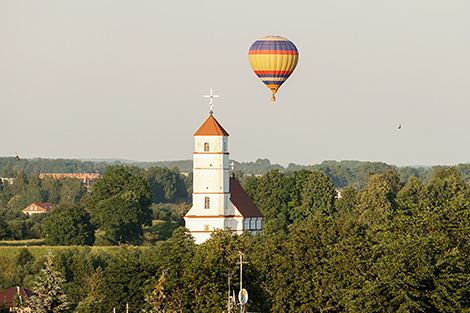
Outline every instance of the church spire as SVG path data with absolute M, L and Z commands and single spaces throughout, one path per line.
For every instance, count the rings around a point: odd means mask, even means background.
M 219 97 L 219 95 L 213 95 L 213 92 L 211 87 L 210 91 L 210 94 L 208 95 L 204 95 L 204 97 L 209 98 L 210 98 L 210 103 L 209 101 L 210 106 L 210 110 L 209 112 L 211 116 L 213 113 L 213 98 Z

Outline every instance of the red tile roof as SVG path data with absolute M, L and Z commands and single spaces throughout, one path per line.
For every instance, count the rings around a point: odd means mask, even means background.
M 194 135 L 195 136 L 229 136 L 229 135 L 225 130 L 211 114 L 209 117 L 198 130 Z
M 36 201 L 33 202 L 33 203 L 21 211 L 24 212 L 44 212 L 53 209 L 54 207 L 55 206 L 50 203 L 40 203 Z M 37 207 L 34 211 L 33 207 Z
M 35 204 L 39 207 L 45 208 L 46 209 L 50 209 L 54 207 L 51 203 L 40 203 L 35 201 L 34 204 Z
M 7 307 L 11 307 L 14 305 L 13 301 L 14 297 L 18 294 L 18 290 L 24 300 L 28 300 L 33 296 L 38 296 L 38 294 L 29 290 L 25 289 L 21 287 L 13 287 L 1 292 L 0 293 L 0 303 L 6 303 Z
M 240 184 L 235 178 L 231 177 L 229 181 L 229 187 L 231 195 L 231 201 L 236 207 L 242 215 L 244 217 L 264 217 L 257 207 L 246 193 Z

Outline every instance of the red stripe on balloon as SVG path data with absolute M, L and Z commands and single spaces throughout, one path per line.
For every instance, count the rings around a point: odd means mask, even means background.
M 269 54 L 286 55 L 298 55 L 298 51 L 279 50 L 250 50 L 249 53 L 249 55 L 265 54 Z
M 262 70 L 260 71 L 255 71 L 255 74 L 276 74 L 285 75 L 292 74 L 293 71 L 283 71 L 267 70 Z

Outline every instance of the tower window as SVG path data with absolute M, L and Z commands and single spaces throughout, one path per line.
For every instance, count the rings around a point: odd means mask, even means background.
M 210 199 L 207 195 L 205 198 L 205 204 L 204 208 L 206 209 L 210 209 Z
M 205 152 L 209 152 L 209 144 L 210 143 L 206 142 L 204 144 L 204 150 Z

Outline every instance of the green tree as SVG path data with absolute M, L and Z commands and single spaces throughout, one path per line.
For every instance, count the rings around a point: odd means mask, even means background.
M 186 188 L 178 170 L 173 168 L 171 171 L 167 168 L 157 167 L 152 167 L 144 172 L 144 178 L 149 181 L 149 182 L 153 196 L 152 200 L 154 203 L 167 202 L 171 202 L 175 201 L 177 197 L 187 197 Z
M 351 186 L 347 186 L 341 193 L 341 197 L 335 201 L 335 207 L 339 215 L 344 218 L 353 220 L 357 220 L 359 216 L 356 205 L 358 201 L 358 193 L 355 188 Z
M 361 221 L 371 226 L 379 225 L 385 222 L 393 211 L 397 209 L 397 205 L 395 199 L 397 194 L 401 187 L 401 184 L 398 177 L 396 169 L 391 169 L 382 174 L 371 174 L 368 180 L 367 188 L 361 191 L 358 196 L 358 206 L 357 206 L 360 216 Z
M 0 313 L 10 313 L 10 309 L 8 308 L 6 303 L 4 302 L 2 303 L 0 303 Z
M 111 169 L 105 173 L 104 177 L 95 183 L 93 189 L 93 194 L 88 203 L 94 220 L 100 228 L 106 232 L 105 237 L 112 243 L 140 243 L 143 234 L 142 226 L 150 226 L 152 213 L 150 209 L 151 199 L 151 195 L 149 183 L 142 178 L 133 175 L 125 169 L 120 167 Z
M 434 206 L 444 206 L 450 202 L 457 201 L 468 200 L 470 197 L 470 187 L 460 176 L 455 167 L 436 170 L 426 189 L 426 193 L 429 205 Z
M 399 206 L 399 208 L 406 211 L 411 210 L 411 212 L 417 213 L 425 207 L 426 197 L 426 186 L 422 184 L 422 180 L 412 176 L 401 190 L 397 194 L 396 200 Z
M 92 251 L 90 247 L 72 247 L 65 249 L 58 249 L 56 255 L 56 269 L 61 272 L 66 280 L 64 286 L 64 290 L 68 297 L 70 304 L 70 308 L 73 309 L 77 306 L 77 304 L 85 299 L 89 293 L 90 289 L 93 285 L 93 276 L 96 274 L 97 268 L 106 266 L 108 262 L 113 262 L 113 259 L 105 254 L 97 253 L 91 253 Z
M 30 305 L 32 312 L 43 313 L 51 313 L 66 312 L 68 306 L 67 297 L 62 288 L 65 281 L 60 272 L 56 271 L 54 263 L 54 256 L 50 251 L 45 262 L 45 267 L 42 271 L 43 275 L 39 277 L 34 290 L 40 296 L 33 296 L 30 300 Z
M 194 308 L 194 299 L 196 290 L 194 290 L 192 281 L 193 275 L 191 265 L 193 259 L 197 248 L 194 242 L 194 239 L 186 228 L 180 226 L 167 241 L 163 242 L 159 249 L 161 253 L 159 256 L 158 265 L 159 269 L 158 274 L 152 281 L 152 286 L 157 286 L 159 282 L 155 279 L 164 275 L 165 279 L 163 284 L 165 299 L 162 305 L 169 312 L 175 311 L 178 312 L 191 312 Z
M 45 222 L 46 239 L 46 243 L 50 245 L 91 245 L 94 243 L 95 239 L 94 229 L 90 222 L 90 215 L 86 212 L 84 208 L 77 206 L 71 207 L 56 207 L 49 219 Z
M 371 249 L 371 241 L 364 226 L 356 222 L 342 219 L 334 219 L 329 216 L 315 216 L 305 225 L 292 227 L 288 235 L 275 235 L 270 238 L 265 238 L 255 247 L 252 266 L 262 269 L 258 279 L 262 282 L 262 286 L 266 293 L 265 298 L 269 308 L 264 310 L 275 312 L 320 312 L 324 311 L 339 312 L 347 311 L 349 300 L 357 296 L 355 292 L 364 282 Z
M 374 254 L 370 261 L 366 279 L 358 295 L 349 304 L 358 311 L 384 312 L 470 312 L 470 306 L 470 286 L 468 285 L 470 257 L 469 253 L 470 249 L 469 240 L 470 229 L 467 225 L 470 217 L 469 203 L 453 203 L 447 207 L 436 210 L 424 208 L 411 216 L 401 211 L 396 214 L 392 222 L 385 224 L 374 231 L 374 235 L 379 242 L 374 248 Z
M 65 177 L 60 179 L 60 201 L 64 203 L 70 203 L 78 205 L 80 200 L 87 192 L 86 188 L 82 181 L 76 178 Z
M 252 178 L 248 180 L 244 188 L 247 193 L 257 206 L 264 216 L 263 225 L 263 231 L 266 233 L 270 233 L 280 231 L 287 231 L 287 227 L 289 223 L 289 202 L 291 201 L 290 196 L 290 180 L 284 174 L 280 173 L 278 169 L 273 169 L 268 172 L 259 178 Z
M 106 302 L 106 299 L 103 293 L 104 285 L 104 273 L 101 267 L 98 267 L 96 271 L 93 275 L 89 280 L 89 291 L 86 297 L 78 305 L 75 312 L 82 313 L 86 313 L 105 312 L 109 311 L 109 307 Z
M 312 172 L 302 186 L 301 197 L 301 206 L 293 209 L 304 219 L 313 215 L 323 214 L 330 215 L 334 213 L 334 204 L 336 193 L 335 188 L 331 179 L 321 172 Z
M 323 173 L 329 177 L 333 181 L 335 188 L 343 188 L 349 184 L 354 183 L 354 179 L 355 175 L 353 173 L 351 169 L 344 165 L 335 161 L 325 161 L 320 164 L 311 166 L 308 168 L 312 171 L 318 171 Z
M 3 217 L 0 217 L 0 240 L 4 239 L 9 237 L 11 233 L 9 226 L 6 222 Z
M 244 262 L 249 260 L 246 256 L 250 254 L 251 237 L 247 235 L 234 235 L 232 232 L 219 230 L 211 234 L 211 238 L 199 246 L 190 265 L 190 269 L 187 273 L 187 280 L 193 282 L 189 285 L 193 291 L 193 295 L 191 311 L 200 313 L 209 312 L 221 312 L 226 309 L 227 293 L 227 275 L 231 275 L 231 290 L 240 290 L 239 281 L 240 281 L 239 272 L 239 268 L 237 264 L 241 252 L 245 255 Z M 255 275 L 249 275 L 250 267 L 244 266 L 244 287 L 254 292 L 250 294 L 252 302 L 257 302 L 255 291 L 259 288 L 255 280 L 251 280 L 246 277 Z
M 145 303 L 143 288 L 146 282 L 156 275 L 156 266 L 153 264 L 154 260 L 147 260 L 140 249 L 136 249 L 124 248 L 118 256 L 118 259 L 106 268 L 103 283 L 105 287 L 102 291 L 106 302 L 107 308 L 110 312 L 114 307 L 118 311 L 122 311 L 126 306 L 127 302 L 134 312 L 140 312 Z

